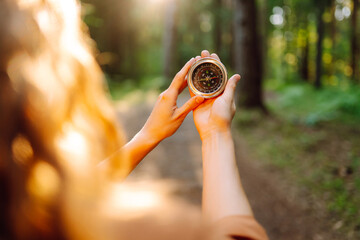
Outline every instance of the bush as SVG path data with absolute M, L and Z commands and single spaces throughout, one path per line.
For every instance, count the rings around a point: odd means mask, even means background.
M 317 90 L 308 84 L 295 84 L 297 85 L 280 86 L 275 90 L 277 97 L 269 102 L 270 107 L 276 111 L 282 113 L 287 118 L 291 118 L 293 121 L 300 122 L 310 125 L 318 124 L 320 122 L 333 120 L 356 121 L 360 121 L 360 88 L 356 86 L 349 87 L 345 89 L 331 87 L 327 87 L 319 90 Z

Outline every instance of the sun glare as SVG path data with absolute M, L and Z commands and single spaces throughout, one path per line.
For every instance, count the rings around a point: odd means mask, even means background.
M 60 149 L 66 158 L 67 159 L 71 159 L 71 161 L 67 162 L 74 169 L 84 169 L 88 164 L 88 149 L 89 151 L 88 145 L 86 139 L 83 134 L 78 131 L 73 127 L 69 125 L 65 125 L 63 131 L 63 135 L 57 139 L 57 144 Z
M 103 208 L 104 214 L 111 217 L 122 218 L 134 218 L 143 216 L 157 209 L 162 205 L 164 201 L 163 197 L 160 192 L 150 188 L 141 185 L 135 184 L 115 184 L 109 188 L 108 194 L 104 202 Z
M 148 0 L 148 3 L 152 5 L 156 5 L 165 3 L 166 1 L 170 1 L 168 0 Z

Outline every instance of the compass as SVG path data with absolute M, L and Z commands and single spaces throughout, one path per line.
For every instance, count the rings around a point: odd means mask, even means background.
M 223 92 L 225 88 L 227 81 L 227 72 L 225 66 L 219 61 L 213 58 L 207 57 L 199 60 L 194 63 L 191 67 L 188 74 L 188 85 L 192 92 L 196 95 L 200 95 L 206 98 L 212 98 L 217 96 Z

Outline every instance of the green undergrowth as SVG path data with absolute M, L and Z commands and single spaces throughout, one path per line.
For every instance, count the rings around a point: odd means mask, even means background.
M 107 82 L 109 89 L 110 95 L 113 100 L 122 100 L 127 98 L 129 94 L 133 94 L 135 92 L 141 92 L 145 94 L 147 92 L 156 91 L 160 92 L 164 85 L 167 84 L 163 78 L 158 76 L 152 76 L 140 79 L 121 79 L 119 76 L 118 78 L 113 76 L 114 77 L 107 77 Z
M 235 122 L 240 133 L 246 140 L 251 150 L 255 155 L 265 166 L 278 171 L 286 181 L 306 194 L 305 198 L 311 204 L 321 205 L 333 218 L 334 229 L 343 231 L 351 238 L 360 237 L 360 100 L 360 91 L 351 89 L 345 90 L 324 89 L 320 91 L 316 91 L 307 86 L 297 85 L 299 86 L 283 87 L 270 93 L 267 102 L 271 115 L 264 117 L 261 113 L 254 111 L 241 111 L 236 115 Z
M 340 87 L 325 87 L 319 90 L 314 89 L 310 84 L 293 84 L 291 85 L 283 85 L 270 87 L 273 93 L 275 93 L 275 97 L 270 99 L 267 103 L 270 109 L 273 110 L 283 117 L 291 121 L 302 123 L 308 125 L 315 125 L 324 122 L 334 121 L 339 121 L 345 124 L 356 124 L 360 123 L 360 90 L 359 86 L 347 85 Z

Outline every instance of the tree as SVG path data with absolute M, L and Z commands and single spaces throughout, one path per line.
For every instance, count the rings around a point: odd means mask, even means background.
M 164 51 L 164 63 L 163 74 L 166 81 L 167 81 L 172 78 L 173 72 L 174 62 L 175 58 L 174 58 L 176 39 L 176 11 L 177 5 L 176 0 L 170 0 L 167 4 L 165 16 L 165 28 L 163 41 Z
M 330 36 L 332 44 L 332 52 L 331 50 L 332 56 L 332 62 L 331 60 L 329 75 L 331 76 L 335 74 L 335 62 L 336 60 L 335 55 L 335 51 L 337 42 L 336 41 L 337 29 L 335 13 L 336 9 L 336 0 L 331 0 L 331 8 L 330 13 L 331 13 L 330 32 Z
M 315 87 L 319 89 L 322 85 L 321 83 L 321 79 L 323 71 L 322 61 L 323 51 L 323 43 L 325 31 L 325 24 L 323 19 L 323 15 L 327 7 L 331 4 L 331 0 L 319 0 L 316 2 L 317 8 L 316 16 L 317 20 L 317 33 L 318 37 L 317 41 L 316 66 Z
M 91 37 L 97 40 L 97 46 L 101 52 L 107 53 L 107 59 L 102 67 L 108 74 L 113 75 L 121 74 L 126 76 L 135 77 L 141 74 L 141 70 L 137 71 L 133 71 L 134 67 L 137 63 L 136 58 L 138 50 L 139 51 L 137 39 L 138 29 L 131 12 L 134 7 L 134 1 L 127 1 L 109 0 L 105 1 L 87 0 L 86 2 L 91 3 L 96 9 L 91 17 L 99 20 L 100 24 L 95 24 L 98 26 L 89 26 Z
M 294 27 L 297 28 L 297 33 L 298 39 L 295 39 L 295 41 L 299 40 L 297 46 L 298 44 L 299 58 L 299 66 L 298 64 L 299 76 L 306 82 L 310 82 L 309 64 L 310 60 L 310 47 L 309 30 L 309 26 L 311 23 L 309 20 L 309 13 L 314 7 L 314 3 L 307 1 L 293 1 L 291 6 L 294 12 L 293 14 L 295 25 Z
M 257 26 L 257 10 L 255 1 L 251 0 L 235 0 L 234 25 L 234 34 L 235 42 L 234 40 L 235 57 L 234 55 L 235 63 L 235 70 L 242 75 L 242 79 L 240 82 L 240 87 L 238 103 L 245 108 L 260 109 L 266 112 L 265 104 L 263 104 L 262 89 L 262 80 L 263 76 L 262 69 L 262 57 Z
M 359 81 L 358 70 L 357 65 L 358 67 L 358 54 L 359 49 L 357 37 L 357 13 L 359 6 L 359 1 L 357 0 L 353 0 L 353 8 L 351 22 L 352 35 L 351 38 L 351 54 L 352 52 L 351 61 L 351 66 L 353 70 L 352 76 L 352 80 L 355 82 L 357 82 Z
M 214 49 L 216 53 L 220 53 L 222 42 L 221 43 L 222 33 L 222 22 L 221 20 L 222 0 L 214 0 L 213 4 L 214 8 Z
M 300 75 L 303 80 L 307 82 L 309 81 L 309 71 L 308 67 L 309 63 L 309 39 L 308 32 L 306 31 L 304 38 L 305 38 L 305 43 L 301 50 L 301 61 L 299 71 L 300 69 Z M 307 19 L 305 25 L 307 30 L 307 28 Z

